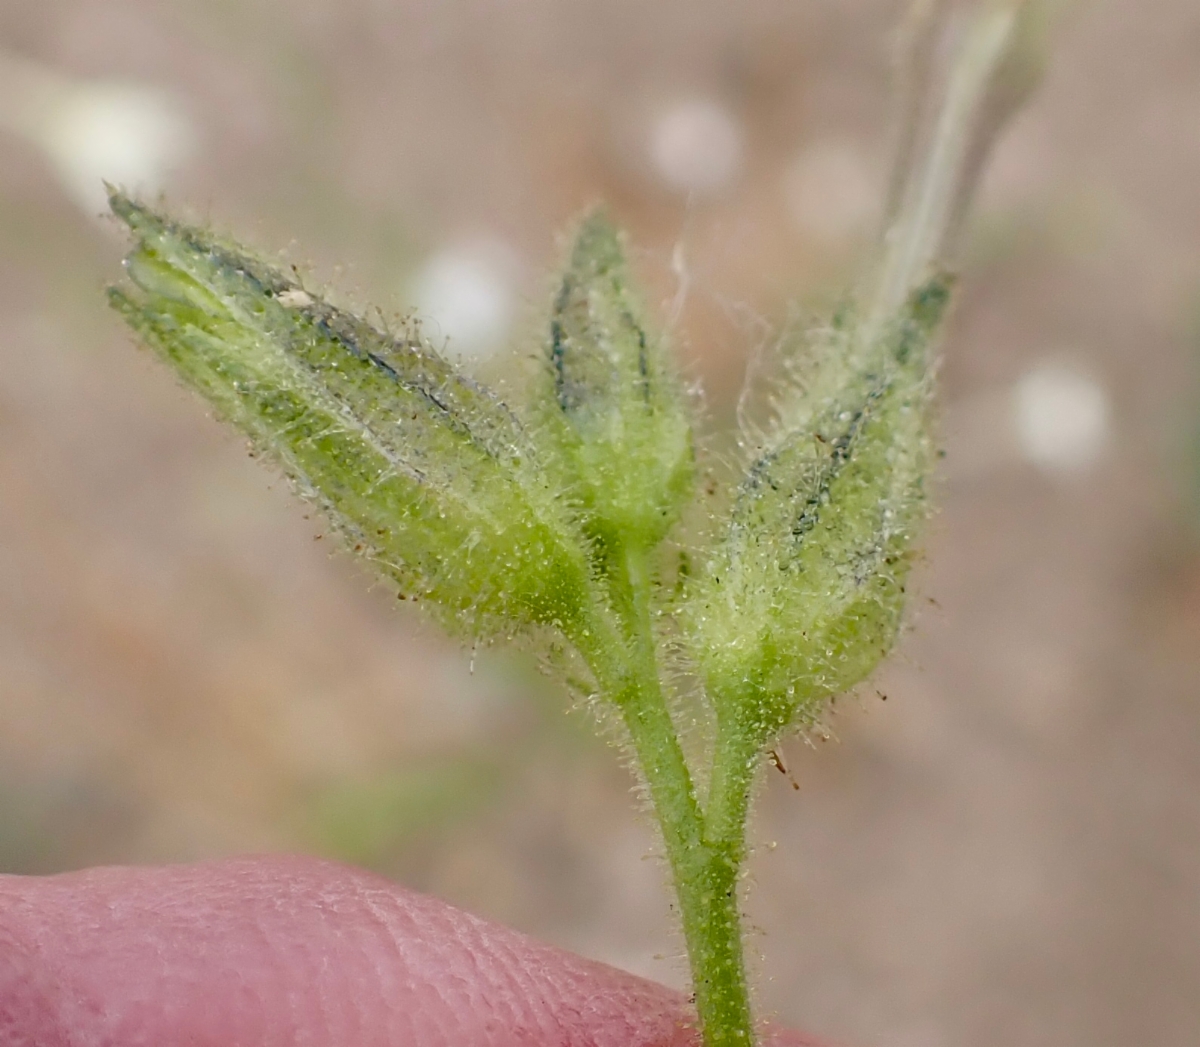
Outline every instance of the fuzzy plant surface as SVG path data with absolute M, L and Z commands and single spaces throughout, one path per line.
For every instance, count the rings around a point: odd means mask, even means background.
M 551 632 L 577 652 L 597 700 L 618 715 L 660 824 L 687 947 L 699 1025 L 706 1047 L 751 1047 L 756 1035 L 743 955 L 739 889 L 747 856 L 746 823 L 757 773 L 784 732 L 820 722 L 829 698 L 861 682 L 891 649 L 900 628 L 915 539 L 928 510 L 935 345 L 952 287 L 941 265 L 986 141 L 1029 86 L 1038 4 L 992 2 L 965 26 L 934 103 L 916 104 L 906 122 L 886 234 L 861 294 L 830 323 L 788 341 L 772 388 L 770 424 L 743 439 L 743 474 L 682 571 L 672 535 L 695 495 L 699 470 L 693 403 L 632 282 L 623 237 L 601 209 L 579 222 L 550 306 L 537 373 L 521 405 L 508 404 L 439 355 L 414 325 L 397 336 L 341 308 L 249 250 L 113 189 L 111 207 L 133 236 L 124 285 L 110 290 L 110 301 L 142 340 L 320 507 L 354 552 L 367 559 L 403 598 L 422 602 L 454 633 L 472 642 Z M 701 694 L 709 725 L 705 751 L 685 757 L 677 699 L 680 677 Z

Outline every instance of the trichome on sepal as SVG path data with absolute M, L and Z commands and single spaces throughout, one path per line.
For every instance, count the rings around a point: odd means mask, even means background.
M 493 393 L 458 373 L 413 331 L 397 339 L 302 289 L 295 277 L 204 231 L 172 221 L 115 190 L 111 205 L 136 238 L 126 268 L 134 288 L 110 290 L 111 302 L 143 339 L 295 481 L 301 492 L 319 503 L 353 548 L 399 585 L 401 593 L 429 600 L 453 628 L 478 635 L 508 630 L 524 622 L 557 622 L 568 635 L 585 628 L 595 602 L 586 541 L 548 480 L 540 452 L 519 420 Z
M 574 493 L 580 517 L 588 531 L 609 549 L 629 545 L 641 550 L 654 549 L 674 524 L 691 493 L 695 474 L 691 409 L 663 341 L 649 329 L 631 279 L 620 234 L 601 208 L 590 211 L 578 225 L 552 305 L 544 364 L 534 406 L 563 474 L 563 486 Z
M 931 346 L 949 295 L 949 280 L 935 276 L 913 294 L 901 313 L 876 330 L 867 329 L 853 310 L 846 310 L 807 355 L 804 373 L 777 393 L 777 419 L 768 437 L 757 447 L 737 492 L 721 539 L 689 586 L 681 617 L 718 718 L 751 735 L 757 749 L 795 721 L 812 722 L 821 717 L 822 701 L 864 680 L 892 646 L 903 612 L 905 583 L 916 531 L 926 512 L 926 489 L 930 463 L 929 408 L 932 389 Z

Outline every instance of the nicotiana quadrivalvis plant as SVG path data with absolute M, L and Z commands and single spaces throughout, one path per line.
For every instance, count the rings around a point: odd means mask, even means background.
M 892 646 L 899 628 L 916 533 L 927 511 L 935 338 L 951 292 L 941 263 L 990 136 L 1034 79 L 1039 4 L 987 3 L 964 25 L 945 74 L 907 110 L 885 236 L 862 294 L 827 327 L 795 341 L 773 393 L 773 421 L 762 434 L 744 437 L 745 471 L 707 548 L 693 549 L 694 568 L 664 586 L 665 542 L 693 497 L 698 472 L 691 402 L 631 283 L 621 236 L 599 209 L 580 222 L 551 306 L 539 371 L 527 405 L 517 410 L 452 366 L 412 328 L 397 337 L 330 303 L 298 280 L 232 242 L 174 220 L 116 190 L 110 203 L 135 240 L 125 264 L 130 284 L 110 291 L 111 302 L 144 341 L 274 462 L 404 597 L 422 601 L 455 633 L 472 640 L 506 637 L 533 628 L 557 633 L 579 653 L 598 700 L 618 713 L 662 830 L 688 951 L 700 1027 L 707 1047 L 753 1044 L 755 1035 L 743 957 L 738 888 L 746 856 L 745 825 L 756 773 L 783 732 L 819 721 L 827 699 L 863 680 Z M 672 707 L 681 652 L 712 719 L 707 750 L 688 763 Z M 937 3 L 921 3 L 916 20 L 932 25 Z M 916 33 L 911 54 L 932 53 Z

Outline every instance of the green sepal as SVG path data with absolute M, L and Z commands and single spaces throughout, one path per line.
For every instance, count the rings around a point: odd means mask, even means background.
M 901 620 L 915 533 L 926 513 L 926 489 L 931 457 L 928 419 L 931 388 L 930 345 L 948 297 L 949 283 L 939 278 L 914 293 L 902 315 L 872 334 L 852 316 L 836 326 L 804 389 L 780 405 L 779 427 L 748 470 L 733 504 L 724 538 L 690 590 L 682 613 L 686 631 L 719 720 L 760 747 L 791 723 L 816 721 L 823 700 L 855 685 L 868 675 L 893 645 Z
M 524 427 L 496 396 L 458 373 L 412 331 L 395 338 L 304 290 L 293 276 L 204 231 L 171 221 L 116 191 L 110 203 L 137 241 L 125 264 L 134 288 L 110 290 L 110 300 L 140 337 L 285 471 L 305 496 L 320 504 L 351 547 L 397 584 L 402 595 L 431 601 L 455 631 L 478 635 L 502 632 L 527 622 L 557 623 L 569 634 L 582 630 L 595 602 L 585 546 Z
M 634 293 L 620 235 L 602 210 L 591 212 L 579 226 L 552 308 L 539 410 L 544 434 L 555 453 L 586 530 L 605 546 L 649 550 L 659 542 L 678 517 L 693 488 L 694 460 L 689 405 L 664 344 L 648 331 Z

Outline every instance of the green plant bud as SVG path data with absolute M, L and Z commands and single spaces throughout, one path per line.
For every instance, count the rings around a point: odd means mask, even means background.
M 303 290 L 293 277 L 202 231 L 170 221 L 115 191 L 110 204 L 137 240 L 125 266 L 135 288 L 110 290 L 110 301 L 145 341 L 291 477 L 304 494 L 321 505 L 348 543 L 399 585 L 401 595 L 431 599 L 462 632 L 496 632 L 508 622 L 557 622 L 569 631 L 592 598 L 584 545 L 548 483 L 526 432 L 507 408 L 488 391 L 463 377 L 412 333 L 397 339 Z
M 578 230 L 552 311 L 546 373 L 551 388 L 544 396 L 545 425 L 566 472 L 565 483 L 573 492 L 588 530 L 606 544 L 649 549 L 661 539 L 677 517 L 692 488 L 694 461 L 688 405 L 663 343 L 648 333 L 642 320 L 618 232 L 599 209 L 587 216 Z
M 936 281 L 915 294 L 901 317 L 872 338 L 853 320 L 832 333 L 833 342 L 804 391 L 782 409 L 779 431 L 747 472 L 735 500 L 725 539 L 700 577 L 686 605 L 685 623 L 718 715 L 762 745 L 791 722 L 815 720 L 822 700 L 860 682 L 890 649 L 899 627 L 915 529 L 925 515 L 925 491 L 930 455 L 927 421 L 930 390 L 929 345 L 948 295 L 946 281 Z

